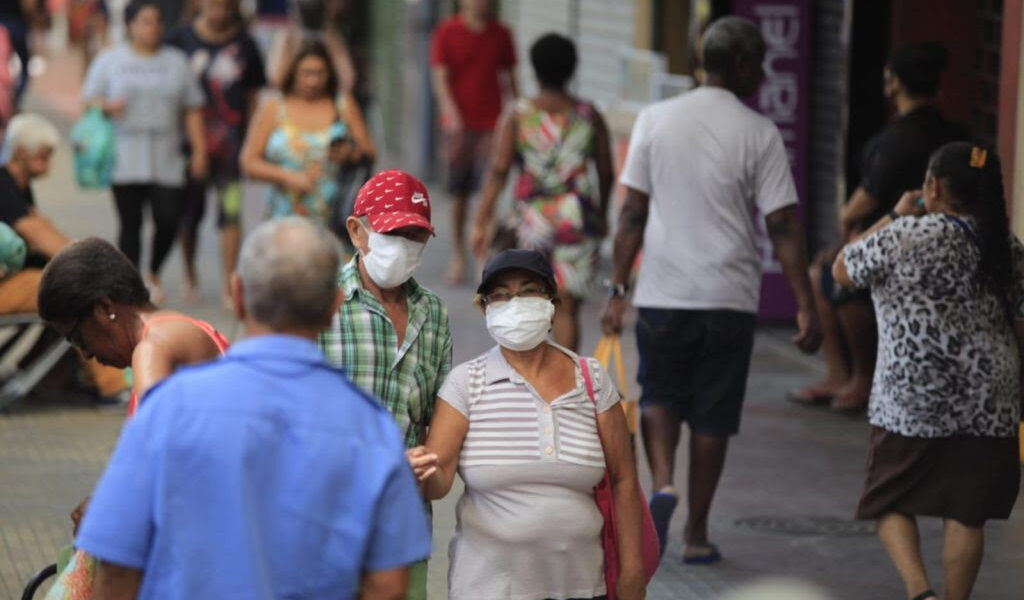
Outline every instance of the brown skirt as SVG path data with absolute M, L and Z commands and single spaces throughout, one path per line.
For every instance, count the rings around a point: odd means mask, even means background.
M 1019 490 L 1021 474 L 1018 439 L 961 435 L 944 438 L 906 437 L 872 425 L 870 434 L 865 487 L 857 511 L 857 519 L 877 519 L 890 512 L 952 519 L 972 527 L 980 527 L 987 519 L 1008 519 Z

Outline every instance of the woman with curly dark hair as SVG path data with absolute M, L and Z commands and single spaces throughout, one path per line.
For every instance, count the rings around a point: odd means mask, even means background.
M 174 311 L 159 309 L 151 300 L 151 295 L 138 271 L 126 255 L 104 240 L 93 237 L 70 243 L 50 261 L 43 272 L 38 293 L 38 312 L 42 318 L 88 358 L 94 358 L 103 364 L 121 369 L 132 367 L 133 386 L 127 417 L 133 416 L 148 390 L 181 367 L 214 360 L 227 348 L 228 341 L 208 323 Z M 92 599 L 97 560 L 79 549 L 58 577 L 50 596 L 78 600 Z M 89 503 L 88 497 L 72 511 L 71 516 L 76 531 Z M 68 591 L 65 596 L 53 590 Z
M 1021 414 L 1021 341 L 1024 337 L 1024 247 L 1009 232 L 999 160 L 991 150 L 964 141 L 943 145 L 930 158 L 923 189 L 905 194 L 892 212 L 844 248 L 833 268 L 836 281 L 847 287 L 869 287 L 878 317 L 879 349 L 869 407 L 871 426 L 865 489 L 858 510 L 858 518 L 877 520 L 879 536 L 905 583 L 908 597 L 920 600 L 935 598 L 921 559 L 916 515 L 940 517 L 944 523 L 943 570 L 946 600 L 968 599 L 981 563 L 985 520 L 1008 518 L 1019 491 L 1018 430 Z

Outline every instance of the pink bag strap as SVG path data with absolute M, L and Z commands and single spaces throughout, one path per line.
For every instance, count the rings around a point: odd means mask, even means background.
M 581 357 L 579 360 L 581 369 L 581 373 L 583 378 L 588 397 L 595 406 L 596 411 L 596 400 L 595 393 L 589 367 L 586 358 Z

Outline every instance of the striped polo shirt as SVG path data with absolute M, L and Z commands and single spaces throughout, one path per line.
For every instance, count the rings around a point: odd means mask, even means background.
M 449 596 L 452 600 L 563 598 L 589 598 L 606 595 L 603 572 L 604 555 L 600 537 L 604 521 L 594 501 L 593 488 L 603 477 L 605 461 L 597 431 L 595 411 L 603 412 L 615 406 L 620 396 L 605 371 L 592 359 L 586 359 L 593 380 L 596 404 L 588 398 L 577 355 L 552 343 L 552 347 L 570 357 L 575 365 L 575 388 L 547 404 L 507 362 L 498 347 L 452 371 L 438 395 L 470 421 L 460 455 L 459 473 L 466 487 L 456 507 L 456 531 L 450 547 Z
M 603 412 L 619 402 L 619 394 L 600 364 L 592 358 L 587 358 L 595 392 L 596 406 L 588 397 L 576 354 L 560 346 L 550 345 L 569 356 L 577 365 L 575 369 L 576 387 L 548 404 L 507 362 L 498 347 L 454 369 L 438 395 L 469 420 L 469 428 L 461 450 L 460 467 L 512 465 L 537 461 L 560 461 L 588 467 L 605 468 L 604 456 L 596 425 L 595 411 Z

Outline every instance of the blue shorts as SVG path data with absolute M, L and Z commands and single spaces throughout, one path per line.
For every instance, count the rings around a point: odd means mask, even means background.
M 638 382 L 642 388 L 640 408 L 656 405 L 675 411 L 681 419 L 687 422 L 692 432 L 710 436 L 727 437 L 738 432 L 753 346 L 756 318 L 754 314 L 729 310 L 692 310 L 640 308 L 636 331 L 640 359 Z

